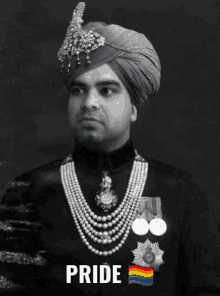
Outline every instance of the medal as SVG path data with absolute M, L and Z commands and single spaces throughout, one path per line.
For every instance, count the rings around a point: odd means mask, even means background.
M 166 232 L 167 228 L 166 222 L 163 219 L 159 218 L 155 218 L 151 220 L 149 224 L 150 232 L 155 235 L 157 236 L 161 236 L 162 235 Z
M 162 236 L 167 230 L 167 226 L 166 222 L 162 219 L 161 202 L 160 197 L 141 197 L 139 198 L 140 200 L 139 209 L 137 213 L 136 219 L 133 221 L 132 225 L 132 229 L 134 233 L 141 236 L 147 234 L 149 230 L 153 235 L 158 236 Z M 150 221 L 149 223 L 147 222 Z
M 143 218 L 137 218 L 133 221 L 132 225 L 132 229 L 135 234 L 139 235 L 143 235 L 147 234 L 147 233 L 149 229 L 149 225 L 147 221 Z
M 102 182 L 100 185 L 101 189 L 96 195 L 95 199 L 97 206 L 103 210 L 104 212 L 108 212 L 109 211 L 114 207 L 116 206 L 118 199 L 118 198 L 114 191 L 112 189 L 111 191 L 112 183 L 112 179 L 108 176 L 108 172 L 106 171 L 103 172 L 103 177 Z
M 145 209 L 145 205 L 143 208 L 142 206 L 142 201 L 146 201 L 147 199 L 147 197 L 139 197 L 140 202 L 139 205 L 139 210 L 137 211 L 137 215 L 135 220 L 133 221 L 132 225 L 132 229 L 135 234 L 141 236 L 147 234 L 149 230 L 149 225 L 144 214 Z
M 161 250 L 158 243 L 151 243 L 150 240 L 147 239 L 144 243 L 138 242 L 137 244 L 137 248 L 131 252 L 133 253 L 135 258 L 134 259 L 132 263 L 133 263 L 142 267 L 148 267 L 146 268 L 153 267 L 155 271 L 158 271 L 161 264 L 165 263 L 164 262 L 162 258 L 164 251 Z

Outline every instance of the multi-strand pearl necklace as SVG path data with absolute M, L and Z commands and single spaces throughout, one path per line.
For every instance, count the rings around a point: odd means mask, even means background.
M 120 249 L 125 242 L 129 234 L 131 226 L 136 214 L 139 203 L 139 200 L 142 195 L 147 177 L 148 168 L 148 164 L 136 151 L 136 156 L 133 165 L 125 197 L 119 206 L 112 214 L 104 216 L 99 216 L 94 213 L 89 206 L 84 197 L 77 177 L 73 160 L 70 158 L 61 165 L 61 178 L 67 200 L 77 229 L 82 240 L 91 251 L 96 254 L 102 256 L 106 256 L 111 255 Z M 104 245 L 113 243 L 122 237 L 117 246 L 110 250 L 106 251 L 100 251 L 93 247 L 88 241 L 85 234 L 96 243 Z

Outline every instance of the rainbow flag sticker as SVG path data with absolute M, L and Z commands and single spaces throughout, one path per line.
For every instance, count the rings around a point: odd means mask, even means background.
M 135 283 L 147 286 L 153 285 L 154 268 L 152 267 L 146 268 L 148 267 L 142 267 L 138 265 L 129 265 L 128 268 L 128 275 L 129 275 L 128 279 L 128 283 L 130 284 Z

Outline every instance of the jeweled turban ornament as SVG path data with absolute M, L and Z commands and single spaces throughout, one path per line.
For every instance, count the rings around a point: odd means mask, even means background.
M 98 33 L 91 30 L 87 32 L 82 29 L 82 25 L 83 21 L 82 19 L 85 7 L 85 3 L 80 1 L 76 7 L 73 13 L 72 19 L 68 28 L 66 36 L 60 49 L 58 53 L 58 58 L 62 64 L 61 73 L 63 73 L 64 63 L 68 61 L 67 74 L 70 74 L 71 66 L 71 60 L 74 55 L 78 56 L 77 57 L 77 63 L 78 67 L 81 64 L 79 55 L 83 52 L 86 53 L 87 66 L 91 64 L 89 54 L 90 52 L 100 47 L 100 46 L 104 46 L 105 38 Z

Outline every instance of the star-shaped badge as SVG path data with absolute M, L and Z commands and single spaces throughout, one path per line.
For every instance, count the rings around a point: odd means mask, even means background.
M 164 263 L 162 257 L 164 253 L 159 247 L 158 243 L 151 243 L 150 240 L 147 239 L 144 243 L 138 242 L 138 244 L 137 249 L 136 249 L 132 251 L 135 257 L 132 263 L 133 263 L 142 267 L 148 267 L 146 268 L 153 267 L 155 271 L 159 271 L 159 269 L 160 265 Z

